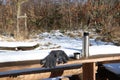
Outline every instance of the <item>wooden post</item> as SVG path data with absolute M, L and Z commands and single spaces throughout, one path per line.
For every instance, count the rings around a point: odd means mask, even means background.
M 16 29 L 17 27 L 16 33 L 16 37 L 19 38 L 20 36 L 20 25 L 19 27 L 20 22 L 19 21 L 22 16 L 20 16 L 21 10 L 21 5 L 24 3 L 28 1 L 29 0 L 23 0 L 19 1 L 19 0 L 17 2 L 17 22 Z M 27 20 L 26 14 L 24 15 L 25 21 L 25 26 L 27 26 L 27 22 L 26 24 Z
M 24 14 L 25 20 L 25 37 L 28 37 L 28 33 L 27 24 L 27 17 L 26 13 Z
M 84 32 L 83 39 L 83 50 L 82 48 L 83 57 L 87 58 L 88 56 L 89 58 L 89 33 L 88 32 Z
M 96 80 L 95 77 L 95 63 L 84 63 L 82 67 L 83 71 L 83 79 L 81 80 Z
M 20 4 L 21 3 L 17 2 L 17 23 L 16 27 L 17 31 L 16 33 L 16 37 L 19 38 L 20 34 L 19 22 L 20 10 Z

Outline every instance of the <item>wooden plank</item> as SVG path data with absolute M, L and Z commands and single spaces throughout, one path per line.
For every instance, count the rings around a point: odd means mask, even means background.
M 1 77 L 0 80 L 42 80 L 46 78 L 50 78 L 51 76 L 51 72 L 46 72 L 42 73 L 36 73 L 23 75 L 19 75 L 15 77 L 13 76 L 9 77 L 11 76 L 5 77 Z M 75 75 L 76 73 L 81 74 L 82 73 L 82 69 L 80 68 L 76 69 L 64 70 L 63 74 L 60 76 L 66 76 Z M 67 79 L 68 80 L 67 77 L 65 80 Z M 57 75 L 56 77 L 58 77 Z M 62 80 L 63 80 L 63 79 L 62 78 Z
M 25 15 L 23 16 L 18 16 L 18 18 L 27 18 L 27 16 Z
M 30 65 L 38 64 L 39 66 L 43 66 L 41 65 L 40 64 L 40 60 L 30 60 L 26 61 L 20 61 L 8 62 L 1 62 L 0 64 L 0 68 L 4 67 L 8 67 L 19 66 L 17 67 L 21 66 Z
M 85 75 L 87 75 L 89 79 L 90 77 L 91 79 L 92 80 L 96 80 L 94 79 L 94 75 L 95 71 L 92 69 L 96 68 L 94 67 L 96 62 L 105 62 L 116 61 L 120 61 L 120 54 L 113 54 L 115 55 L 111 54 L 113 55 L 104 55 L 96 56 L 92 56 L 88 58 L 82 58 L 79 60 L 73 60 L 67 61 L 69 62 L 65 64 L 61 64 L 58 66 L 57 67 L 61 66 L 74 65 L 74 64 L 78 65 L 82 63 L 83 63 L 84 68 L 83 69 L 84 76 Z M 21 75 L 21 74 L 22 73 L 22 75 L 27 75 L 38 73 L 43 73 L 50 72 L 52 71 L 53 73 L 55 71 L 56 73 L 58 69 L 56 68 L 52 70 L 52 69 L 49 70 L 45 69 L 41 70 L 41 66 L 42 66 L 41 64 L 39 69 L 35 69 L 32 71 L 28 69 L 25 73 L 23 69 L 23 72 L 20 72 L 11 74 L 13 75 L 18 74 L 16 75 Z M 25 65 L 31 64 L 31 62 L 34 64 L 39 64 L 39 60 L 33 60 L 31 61 L 22 61 L 14 62 L 0 63 L 0 66 L 4 67 L 1 65 L 6 64 L 7 64 L 6 67 L 10 65 L 11 65 L 12 68 L 12 66 L 21 67 L 19 66 L 24 64 Z M 77 69 L 75 67 L 69 68 L 63 68 L 63 67 L 59 70 L 66 70 Z M 86 72 L 86 70 L 89 70 L 90 74 L 91 74 L 91 76 L 90 76 L 84 72 Z M 78 72 L 73 73 L 75 74 L 78 74 L 79 72 L 80 71 L 74 70 Z M 50 73 L 49 73 L 49 75 L 48 75 L 44 78 L 49 78 L 50 76 L 49 77 Z M 72 76 L 73 72 L 72 73 L 68 72 L 70 73 L 69 76 L 71 74 Z M 9 75 L 8 73 L 7 76 Z M 60 73 L 59 75 L 61 76 Z M 92 74 L 91 73 L 92 70 Z M 67 72 L 66 74 L 68 74 Z M 1 76 L 3 76 L 2 74 Z M 86 80 L 85 78 L 84 80 Z M 17 64 L 14 64 L 15 63 Z M 89 69 L 86 69 L 87 68 Z
M 99 57 L 92 56 L 88 58 L 82 58 L 78 60 L 75 60 L 73 59 L 73 60 L 68 61 L 68 63 L 65 64 L 80 64 L 80 63 L 91 63 L 91 62 L 108 62 L 108 61 L 120 61 L 120 54 L 111 55 L 111 56 L 109 55 L 109 56 L 103 56 L 101 55 L 101 57 L 99 56 Z M 26 60 L 26 61 L 14 61 L 14 62 L 0 62 L 0 67 L 3 66 L 5 67 L 5 66 L 9 66 L 10 65 L 10 66 L 13 66 L 13 65 L 17 66 L 17 65 L 29 65 L 29 64 L 39 64 L 40 60 Z M 5 66 L 4 65 L 5 65 Z
M 116 61 L 120 61 L 120 54 L 110 54 L 108 55 L 97 55 L 91 56 L 88 58 L 82 58 L 78 60 L 74 60 L 70 61 L 67 63 L 65 64 L 76 64 L 85 63 L 98 62 L 105 62 Z
M 7 47 L 3 46 L 0 46 L 0 50 L 22 50 L 23 51 L 28 50 L 32 50 L 40 46 L 38 45 L 40 44 L 34 44 L 36 45 L 28 46 L 19 46 L 9 47 L 5 46 Z
M 27 74 L 40 73 L 48 72 L 52 72 L 51 75 L 52 78 L 54 74 L 53 72 L 63 71 L 61 72 L 65 71 L 63 70 L 75 69 L 81 68 L 82 64 L 73 64 L 75 65 L 70 65 L 58 66 L 54 68 L 34 68 L 24 69 L 16 70 L 12 70 L 0 72 L 0 77 L 4 77 L 18 75 L 23 75 Z M 61 74 L 61 75 L 58 73 L 61 77 L 62 73 Z M 56 76 L 56 75 L 55 74 L 55 76 Z
M 95 63 L 84 63 L 82 67 L 83 71 L 83 80 L 96 80 L 95 77 Z
M 95 56 L 91 56 L 88 58 L 82 58 L 78 60 L 72 59 L 74 60 L 67 61 L 69 62 L 65 64 L 61 64 L 61 65 L 74 64 L 80 64 L 85 63 L 98 62 L 114 62 L 112 61 L 116 62 L 114 61 L 120 62 L 120 54 L 112 54 L 108 55 L 100 55 L 96 56 L 95 54 Z M 7 67 L 11 66 L 15 66 L 26 65 L 35 64 L 39 64 L 40 60 L 28 60 L 24 61 L 20 61 L 8 62 L 0 62 L 0 67 L 6 67 L 7 65 Z

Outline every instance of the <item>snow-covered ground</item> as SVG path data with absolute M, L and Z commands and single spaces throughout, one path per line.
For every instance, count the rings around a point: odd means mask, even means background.
M 0 43 L 0 47 L 20 47 L 24 46 L 25 47 L 29 46 L 33 46 L 37 45 L 37 42 L 13 42 L 3 41 L 1 42 Z
M 37 48 L 33 50 L 21 51 L 16 51 L 4 50 L 0 50 L 0 62 L 6 62 L 15 61 L 32 60 L 37 60 L 45 58 L 50 52 L 52 50 L 64 50 L 68 56 L 73 56 L 75 52 L 80 52 L 81 54 L 82 48 L 82 37 L 78 37 L 75 35 L 79 35 L 75 32 L 71 33 L 74 34 L 75 37 L 70 37 L 67 35 L 65 35 L 58 30 L 55 31 L 53 31 L 49 33 L 47 32 L 42 33 L 38 35 L 37 36 L 34 40 L 33 38 L 33 42 L 14 42 L 0 41 L 0 48 L 1 46 L 5 47 L 9 47 L 26 46 L 32 46 L 36 44 L 37 44 L 41 45 Z M 120 53 L 120 46 L 116 46 L 111 43 L 99 41 L 97 41 L 94 39 L 90 39 L 90 42 L 91 46 L 89 48 L 89 53 L 91 57 L 91 55 L 106 54 L 111 54 Z
M 1 40 L 1 37 L 0 40 L 0 47 L 11 47 L 28 46 L 35 46 L 33 45 L 39 44 L 40 46 L 33 50 L 20 51 L 4 50 L 0 50 L 0 63 L 7 62 L 16 61 L 33 60 L 39 60 L 44 58 L 49 54 L 51 50 L 64 50 L 65 52 L 68 56 L 73 56 L 74 54 L 72 53 L 78 52 L 82 53 L 82 39 L 83 41 L 82 37 L 78 37 L 76 36 L 80 34 L 79 33 L 73 32 L 71 33 L 75 36 L 73 37 L 69 37 L 67 34 L 65 35 L 58 30 L 54 31 L 53 31 L 49 33 L 47 32 L 42 33 L 38 35 L 37 36 L 36 38 L 32 39 L 32 43 L 31 40 L 27 42 L 17 42 L 13 41 L 11 42 Z M 116 46 L 111 43 L 105 42 L 99 41 L 101 40 L 96 41 L 93 37 L 93 39 L 90 39 L 90 42 L 91 46 L 89 48 L 89 53 L 91 57 L 91 55 L 106 54 L 113 54 L 120 53 L 120 46 Z M 51 78 L 49 79 L 44 79 L 47 80 L 59 80 L 56 78 Z M 68 33 L 70 33 L 69 31 Z

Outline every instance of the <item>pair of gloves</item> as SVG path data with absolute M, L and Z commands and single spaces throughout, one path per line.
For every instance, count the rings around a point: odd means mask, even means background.
M 49 68 L 55 68 L 56 64 L 58 64 L 63 63 L 63 64 L 67 62 L 69 59 L 69 58 L 64 51 L 60 50 L 52 50 L 49 55 L 44 58 L 44 59 L 40 61 L 40 65 L 41 64 L 44 66 L 42 67 Z

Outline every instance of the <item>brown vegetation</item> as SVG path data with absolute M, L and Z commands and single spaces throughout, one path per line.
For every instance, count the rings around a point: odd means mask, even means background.
M 93 30 L 93 28 L 95 32 L 102 36 L 102 40 L 109 41 L 117 42 L 118 40 L 120 43 L 120 39 L 118 38 L 120 35 L 118 29 L 119 31 L 120 23 L 120 1 L 118 0 L 89 0 L 85 2 L 84 2 L 80 0 L 56 0 L 27 0 L 29 1 L 25 2 L 20 5 L 21 9 L 20 17 L 26 13 L 27 15 L 27 24 L 28 34 L 32 34 L 33 32 L 42 31 L 49 31 L 53 29 L 70 30 L 82 29 L 85 30 Z M 22 0 L 6 0 L 6 4 L 5 2 L 3 3 L 4 0 L 1 0 L 0 3 L 0 34 L 10 35 L 14 35 L 18 34 L 16 24 L 17 26 L 17 11 L 18 7 L 17 4 Z M 24 35 L 26 31 L 24 26 L 24 19 L 20 19 L 20 25 L 19 25 L 21 37 L 22 36 Z

